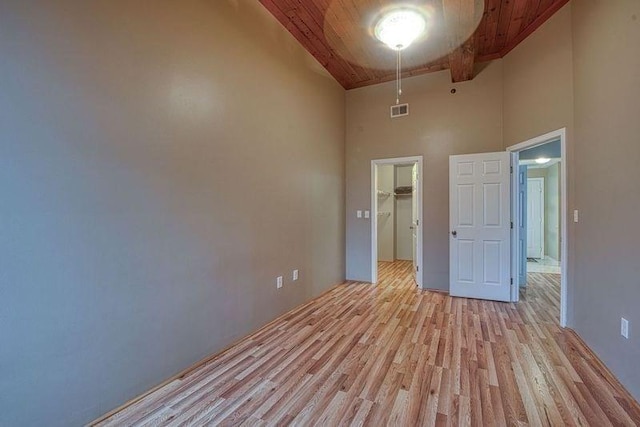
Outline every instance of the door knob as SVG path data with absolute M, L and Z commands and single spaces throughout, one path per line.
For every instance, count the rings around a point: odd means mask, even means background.
M 456 237 L 457 235 L 457 230 L 456 232 L 455 230 L 451 232 L 452 236 Z

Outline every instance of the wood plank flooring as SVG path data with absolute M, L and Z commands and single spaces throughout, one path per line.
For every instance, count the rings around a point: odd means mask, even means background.
M 528 425 L 579 426 L 640 425 L 640 407 L 574 333 L 558 327 L 559 276 L 533 272 L 519 304 L 513 304 L 454 298 L 442 293 L 417 290 L 411 276 L 411 262 L 381 263 L 378 285 L 350 282 L 339 286 L 310 302 L 293 310 L 209 361 L 101 422 L 100 426 L 303 425 L 389 425 L 394 426 L 471 425 L 478 426 Z

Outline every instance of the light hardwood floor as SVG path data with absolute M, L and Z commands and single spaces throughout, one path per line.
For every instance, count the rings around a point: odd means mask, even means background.
M 288 313 L 209 361 L 99 423 L 105 426 L 142 425 L 376 425 L 409 426 L 450 425 L 590 425 L 640 425 L 640 407 L 574 333 L 558 327 L 559 275 L 533 273 L 519 304 L 513 304 L 454 298 L 445 294 L 418 290 L 411 277 L 409 262 L 381 263 L 378 285 L 347 283 Z

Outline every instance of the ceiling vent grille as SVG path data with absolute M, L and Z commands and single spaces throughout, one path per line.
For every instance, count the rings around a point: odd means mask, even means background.
M 409 115 L 409 105 L 410 104 L 406 103 L 405 104 L 401 104 L 392 106 L 390 108 L 390 114 L 391 118 L 395 118 Z

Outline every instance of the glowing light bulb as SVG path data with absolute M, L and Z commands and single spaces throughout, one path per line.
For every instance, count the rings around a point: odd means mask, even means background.
M 386 14 L 378 23 L 375 28 L 375 35 L 377 39 L 381 41 L 393 50 L 402 50 L 408 47 L 418 38 L 423 34 L 426 28 L 426 22 L 424 17 L 419 13 L 415 11 L 406 9 L 401 9 Z

